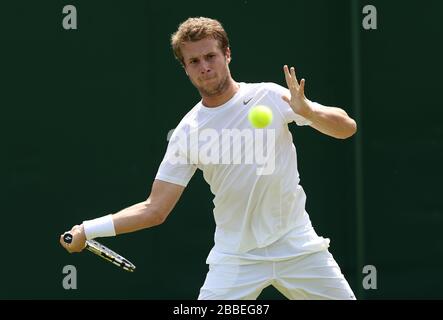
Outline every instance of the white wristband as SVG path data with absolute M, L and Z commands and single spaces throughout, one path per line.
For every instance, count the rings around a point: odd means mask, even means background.
M 93 239 L 99 237 L 107 237 L 116 235 L 113 221 L 112 214 L 107 215 L 96 219 L 84 221 L 83 224 L 85 235 L 87 240 Z

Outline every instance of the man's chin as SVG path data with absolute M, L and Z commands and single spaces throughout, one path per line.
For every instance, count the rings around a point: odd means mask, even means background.
M 211 86 L 201 86 L 198 90 L 206 96 L 211 96 L 216 95 L 220 93 L 219 87 L 215 85 Z
M 207 89 L 209 89 L 217 87 L 217 85 L 216 78 L 210 78 L 212 79 L 203 80 L 202 83 L 202 88 Z

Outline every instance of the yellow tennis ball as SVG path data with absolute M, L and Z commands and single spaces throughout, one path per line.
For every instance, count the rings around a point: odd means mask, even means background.
M 271 124 L 273 118 L 273 114 L 271 109 L 268 107 L 264 105 L 258 105 L 251 108 L 248 115 L 248 118 L 252 126 L 256 128 L 262 128 L 266 127 Z

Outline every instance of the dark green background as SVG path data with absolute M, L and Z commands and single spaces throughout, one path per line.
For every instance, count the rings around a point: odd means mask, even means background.
M 318 234 L 332 239 L 331 250 L 359 299 L 442 298 L 443 242 L 442 238 L 443 216 L 442 178 L 443 146 L 441 87 L 443 22 L 443 3 L 438 1 L 279 1 L 223 1 L 95 1 L 18 1 L 1 4 L 1 42 L 1 226 L 0 299 L 77 298 L 195 299 L 207 273 L 206 257 L 213 244 L 212 196 L 200 173 L 196 174 L 165 224 L 154 228 L 101 241 L 134 262 L 139 270 L 130 275 L 88 253 L 69 255 L 58 244 L 59 234 L 84 220 L 115 212 L 146 198 L 167 144 L 166 135 L 198 100 L 199 96 L 172 55 L 169 39 L 179 23 L 191 16 L 207 16 L 220 19 L 230 36 L 233 58 L 231 69 L 234 80 L 250 82 L 272 81 L 284 85 L 283 64 L 296 65 L 299 77 L 306 78 L 306 93 L 309 98 L 324 104 L 340 106 L 358 121 L 358 135 L 343 141 L 325 136 L 308 127 L 291 126 L 297 148 L 301 182 L 308 195 L 307 208 Z M 378 30 L 362 29 L 362 7 L 367 4 L 375 5 L 378 13 Z M 78 11 L 78 30 L 64 30 L 62 8 L 68 4 L 75 5 Z M 64 290 L 62 268 L 69 264 L 75 265 L 78 273 L 78 290 Z M 362 290 L 363 265 L 374 265 L 377 269 L 377 290 Z M 270 287 L 260 298 L 280 299 L 284 297 Z

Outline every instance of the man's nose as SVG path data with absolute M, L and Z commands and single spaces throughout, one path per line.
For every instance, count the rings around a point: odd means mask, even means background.
M 204 61 L 203 61 L 200 66 L 201 68 L 200 70 L 201 74 L 204 74 L 210 71 L 211 70 L 208 63 Z

